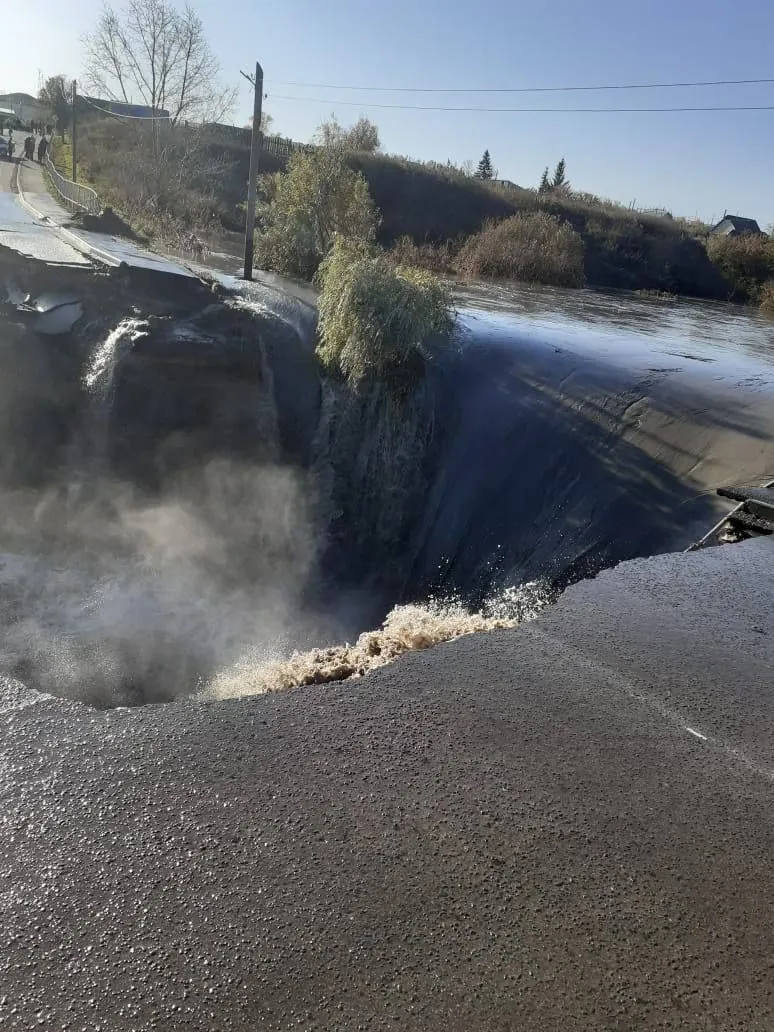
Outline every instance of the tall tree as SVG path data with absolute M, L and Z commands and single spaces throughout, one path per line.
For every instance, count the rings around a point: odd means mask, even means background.
M 553 187 L 549 178 L 549 171 L 547 166 L 543 172 L 538 189 L 538 193 L 544 194 L 550 192 Z
M 59 74 L 46 79 L 38 94 L 39 101 L 48 108 L 54 118 L 58 131 L 62 134 L 71 120 L 72 80 L 63 75 Z
M 88 87 L 106 99 L 117 102 L 141 104 L 155 111 L 168 110 L 171 127 L 183 120 L 219 120 L 233 104 L 236 91 L 222 88 L 218 83 L 219 63 L 209 44 L 201 21 L 188 4 L 180 11 L 168 0 L 128 0 L 126 8 L 119 12 L 106 3 L 94 31 L 84 37 L 86 78 Z
M 485 180 L 491 180 L 494 176 L 490 153 L 487 148 L 484 153 L 478 165 L 475 175 L 478 178 Z
M 567 192 L 570 190 L 570 184 L 566 176 L 566 163 L 564 158 L 561 158 L 556 165 L 553 175 L 551 185 L 554 190 L 561 190 Z

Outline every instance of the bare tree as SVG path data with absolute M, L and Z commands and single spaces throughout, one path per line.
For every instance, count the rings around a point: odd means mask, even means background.
M 271 134 L 270 130 L 274 122 L 274 117 L 266 111 L 263 111 L 261 116 L 260 129 L 262 134 L 266 136 Z M 253 118 L 251 115 L 243 128 L 252 129 L 253 123 Z
M 94 31 L 84 37 L 86 78 L 88 87 L 106 99 L 127 104 L 140 103 L 154 111 L 168 111 L 170 127 L 189 119 L 218 121 L 234 103 L 235 90 L 224 89 L 218 84 L 219 64 L 207 41 L 201 20 L 188 4 L 180 12 L 167 0 L 128 0 L 127 6 L 120 13 L 106 3 Z

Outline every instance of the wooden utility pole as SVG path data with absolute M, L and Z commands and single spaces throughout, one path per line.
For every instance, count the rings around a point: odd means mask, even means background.
M 71 133 L 72 155 L 72 180 L 77 183 L 77 143 L 76 124 L 77 118 L 76 113 L 77 91 L 77 84 L 75 78 L 72 83 L 72 129 Z
M 262 102 L 263 88 L 263 71 L 260 63 L 256 62 L 255 76 L 253 80 L 248 74 L 240 73 L 254 84 L 254 107 L 252 129 L 248 189 L 245 234 L 244 261 L 244 280 L 253 280 L 253 260 L 258 168 L 260 155 Z

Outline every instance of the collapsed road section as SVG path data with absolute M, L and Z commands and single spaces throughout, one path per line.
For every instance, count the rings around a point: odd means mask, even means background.
M 5 1027 L 17 1032 L 33 1027 L 192 1032 L 315 1029 L 421 1029 L 425 1032 L 517 1027 L 524 1030 L 710 1028 L 767 1032 L 774 1023 L 770 991 L 774 764 L 772 593 L 772 540 L 760 539 L 732 546 L 631 562 L 569 589 L 555 607 L 520 629 L 470 637 L 411 657 L 359 681 L 210 705 L 193 701 L 100 714 L 5 683 L 0 708 L 2 743 L 0 867 L 5 943 L 0 959 L 0 1005 Z
M 462 313 L 465 347 L 450 366 L 434 368 L 409 403 L 396 408 L 376 386 L 354 392 L 321 376 L 314 357 L 314 313 L 304 302 L 257 286 L 236 294 L 189 276 L 161 276 L 155 269 L 33 259 L 34 243 L 0 250 L 0 487 L 3 517 L 0 556 L 0 849 L 5 947 L 0 956 L 0 1019 L 6 1028 L 146 1030 L 421 1029 L 705 1029 L 768 1032 L 774 1022 L 770 995 L 774 755 L 772 538 L 615 564 L 636 555 L 686 547 L 717 519 L 717 483 L 764 480 L 772 465 L 771 376 L 766 357 L 734 355 L 703 364 L 628 340 L 611 358 L 591 335 L 559 344 L 523 322 L 504 333 Z M 541 575 L 565 593 L 529 623 L 418 651 L 361 678 L 256 697 L 206 702 L 203 690 L 225 670 L 242 696 L 255 690 L 266 660 L 373 627 L 396 602 L 425 600 L 436 584 L 457 604 L 492 605 L 505 589 Z

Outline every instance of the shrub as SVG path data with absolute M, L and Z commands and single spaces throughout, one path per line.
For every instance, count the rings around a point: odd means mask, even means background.
M 509 279 L 576 287 L 584 283 L 584 246 L 581 236 L 566 222 L 544 212 L 515 215 L 499 223 L 490 224 L 466 242 L 459 255 L 457 265 L 460 272 L 472 277 Z
M 399 265 L 425 269 L 439 274 L 450 273 L 454 271 L 455 247 L 450 241 L 439 243 L 425 242 L 417 245 L 409 236 L 403 236 L 390 249 L 390 255 L 393 261 Z
M 365 179 L 348 167 L 340 150 L 324 148 L 315 151 L 296 153 L 290 158 L 286 172 L 273 174 L 263 178 L 264 203 L 259 214 L 261 229 L 256 238 L 256 255 L 262 267 L 311 280 L 338 234 L 354 240 L 370 241 L 374 238 L 378 222 Z
M 422 374 L 430 352 L 430 337 L 449 336 L 452 325 L 452 308 L 449 289 L 429 272 L 394 264 L 386 255 L 361 242 L 351 243 L 338 236 L 329 254 L 321 264 L 317 278 L 320 287 L 317 353 L 326 368 L 345 377 L 353 384 L 365 379 L 385 379 L 397 387 L 412 383 Z
M 80 136 L 79 179 L 93 186 L 102 201 L 119 212 L 149 235 L 172 242 L 187 232 L 212 228 L 224 219 L 225 207 L 221 194 L 222 180 L 230 174 L 231 168 L 222 152 L 210 153 L 205 136 L 200 130 L 182 127 L 157 129 L 155 133 L 145 125 L 123 125 L 104 119 L 84 123 Z
M 759 298 L 760 307 L 764 311 L 770 314 L 774 315 L 774 278 L 763 285 L 760 291 Z
M 728 284 L 730 298 L 738 300 L 758 301 L 763 284 L 774 278 L 774 241 L 764 235 L 744 234 L 733 237 L 714 235 L 709 238 L 707 245 L 707 253 Z

